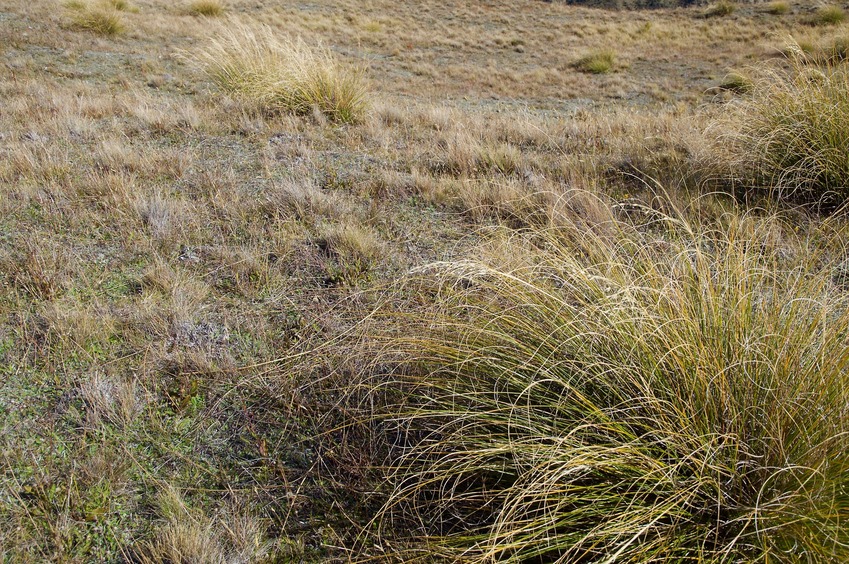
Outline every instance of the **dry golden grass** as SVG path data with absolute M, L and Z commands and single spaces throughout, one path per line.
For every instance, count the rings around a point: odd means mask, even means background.
M 844 63 L 834 63 L 831 56 L 819 59 L 825 64 L 817 66 L 818 57 L 805 54 L 797 44 L 792 44 L 791 69 L 780 68 L 762 69 L 751 86 L 752 96 L 741 99 L 733 105 L 720 126 L 720 131 L 729 132 L 719 141 L 727 147 L 729 159 L 737 169 L 735 174 L 751 187 L 772 192 L 779 198 L 828 206 L 842 206 L 849 195 L 845 187 L 849 184 L 849 166 L 846 161 L 844 148 L 849 140 L 849 130 L 846 125 L 849 114 L 849 74 Z
M 362 69 L 342 69 L 328 48 L 320 45 L 311 47 L 301 39 L 277 36 L 270 28 L 257 25 L 242 24 L 223 25 L 209 46 L 185 57 L 194 61 L 226 92 L 231 93 L 250 106 L 266 112 L 291 112 L 297 114 L 307 114 L 317 111 L 335 121 L 352 122 L 361 119 L 366 109 L 368 93 Z
M 119 12 L 122 8 L 113 5 L 103 6 L 74 3 L 66 5 L 75 12 L 70 16 L 74 27 L 92 32 L 100 35 L 109 36 L 120 34 L 125 31 L 125 24 Z
M 824 26 L 835 25 L 843 22 L 846 18 L 845 13 L 841 7 L 836 5 L 827 5 L 818 8 L 811 18 L 811 24 L 819 26 Z
M 653 214 L 691 208 L 695 222 L 720 216 L 726 206 L 697 196 L 704 187 L 724 187 L 716 152 L 703 132 L 722 107 L 715 91 L 728 71 L 774 55 L 778 37 L 803 33 L 817 53 L 837 44 L 841 29 L 804 26 L 804 13 L 777 18 L 742 2 L 731 16 L 704 21 L 701 9 L 616 11 L 526 0 L 497 5 L 454 1 L 320 0 L 310 3 L 262 3 L 228 0 L 224 18 L 194 17 L 187 2 L 5 0 L 0 8 L 0 217 L 0 412 L 0 552 L 13 562 L 159 560 L 190 556 L 199 561 L 336 561 L 360 556 L 355 537 L 383 503 L 379 426 L 353 427 L 365 397 L 350 389 L 351 378 L 367 365 L 347 337 L 380 298 L 380 290 L 408 271 L 434 261 L 473 256 L 485 245 L 516 266 L 528 257 L 518 237 L 489 238 L 495 232 L 526 236 L 579 220 L 599 224 L 611 216 L 644 228 Z M 591 74 L 573 67 L 574 56 L 603 50 L 615 44 L 618 73 Z M 325 69 L 294 82 L 316 86 L 298 101 L 274 93 L 282 69 Z M 82 31 L 72 20 L 97 10 L 120 19 L 124 29 L 117 37 Z M 218 63 L 233 63 L 216 88 L 195 64 L 205 53 L 213 75 Z M 805 217 L 801 231 L 821 220 Z M 396 548 L 387 538 L 383 557 Z
M 213 17 L 222 15 L 225 10 L 225 4 L 220 0 L 195 0 L 189 4 L 188 9 L 189 12 L 195 15 Z

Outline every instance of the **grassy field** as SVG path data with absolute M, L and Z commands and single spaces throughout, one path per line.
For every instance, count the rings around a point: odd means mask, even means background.
M 843 207 L 849 195 L 849 80 L 845 4 L 767 3 L 324 0 L 267 3 L 243 0 L 0 0 L 0 551 L 3 561 L 188 563 L 373 561 L 566 562 L 837 562 L 849 559 L 849 261 Z

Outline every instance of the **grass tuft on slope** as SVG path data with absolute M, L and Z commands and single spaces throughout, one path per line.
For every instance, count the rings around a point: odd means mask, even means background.
M 702 228 L 672 217 L 657 217 L 654 224 L 638 230 L 610 215 L 595 223 L 560 217 L 556 228 L 514 236 L 492 261 L 441 262 L 415 272 L 399 294 L 421 305 L 387 315 L 390 322 L 372 336 L 382 346 L 372 386 L 397 399 L 374 415 L 389 430 L 391 494 L 380 516 L 384 524 L 403 524 L 418 532 L 426 551 L 469 562 L 568 562 L 745 561 L 752 562 L 843 561 L 849 558 L 849 498 L 845 495 L 849 484 L 849 301 L 841 288 L 840 267 L 812 249 L 837 244 L 839 237 L 825 228 L 800 241 L 780 218 L 732 214 Z

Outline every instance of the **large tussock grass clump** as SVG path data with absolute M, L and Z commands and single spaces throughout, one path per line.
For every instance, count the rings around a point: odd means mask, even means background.
M 815 203 L 842 204 L 849 196 L 849 71 L 845 63 L 821 61 L 819 65 L 795 45 L 791 52 L 791 65 L 788 70 L 776 69 L 762 73 L 756 78 L 750 97 L 734 101 L 723 127 L 732 132 L 730 138 L 723 138 L 723 143 L 730 141 L 730 160 L 748 184 L 774 191 L 779 197 Z
M 299 114 L 307 114 L 317 110 L 334 121 L 351 122 L 360 118 L 366 109 L 368 93 L 362 69 L 343 68 L 327 47 L 322 45 L 309 45 L 301 39 L 277 34 L 270 27 L 259 25 L 251 27 L 244 24 L 228 24 L 206 48 L 189 57 L 199 63 L 203 69 L 221 88 L 248 105 L 269 113 L 285 112 Z
M 390 425 L 392 492 L 383 512 L 384 523 L 402 523 L 421 533 L 425 551 L 469 562 L 836 562 L 849 560 L 849 385 L 849 299 L 836 285 L 840 278 L 809 240 L 793 241 L 793 230 L 776 219 L 731 216 L 706 229 L 664 216 L 644 234 L 613 219 L 594 225 L 561 219 L 559 228 L 514 238 L 497 256 L 522 256 L 521 264 L 504 268 L 490 262 L 440 262 L 415 274 L 400 296 L 430 296 L 431 305 L 388 316 L 396 329 L 376 331 L 385 353 L 376 366 L 397 366 L 389 373 L 380 370 L 375 385 L 402 399 L 380 417 Z M 823 242 L 833 240 L 824 230 L 811 236 Z

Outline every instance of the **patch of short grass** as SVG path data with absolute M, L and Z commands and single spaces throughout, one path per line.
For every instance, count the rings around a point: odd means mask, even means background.
M 368 92 L 362 68 L 345 68 L 325 45 L 309 45 L 302 39 L 277 34 L 268 26 L 237 24 L 221 28 L 218 34 L 207 46 L 189 55 L 217 85 L 247 104 L 269 113 L 289 112 L 296 114 L 308 114 L 315 110 L 337 122 L 352 122 L 362 118 L 367 107 Z
M 387 315 L 391 322 L 373 335 L 380 347 L 373 384 L 399 401 L 377 415 L 393 442 L 389 481 L 393 489 L 382 515 L 395 527 L 404 522 L 421 534 L 422 550 L 467 562 L 527 562 L 794 561 L 799 553 L 821 562 L 849 559 L 849 505 L 844 494 L 849 484 L 849 386 L 849 301 L 833 280 L 833 265 L 812 249 L 815 237 L 841 239 L 828 231 L 797 241 L 792 227 L 779 219 L 732 215 L 699 227 L 679 217 L 657 216 L 654 236 L 610 217 L 600 224 L 560 217 L 557 228 L 536 230 L 524 237 L 511 233 L 503 249 L 488 258 L 437 263 L 412 273 L 399 296 L 430 296 L 430 304 Z
M 615 63 L 615 54 L 612 50 L 606 49 L 588 53 L 577 60 L 574 64 L 575 68 L 582 72 L 593 74 L 605 74 L 613 71 Z

